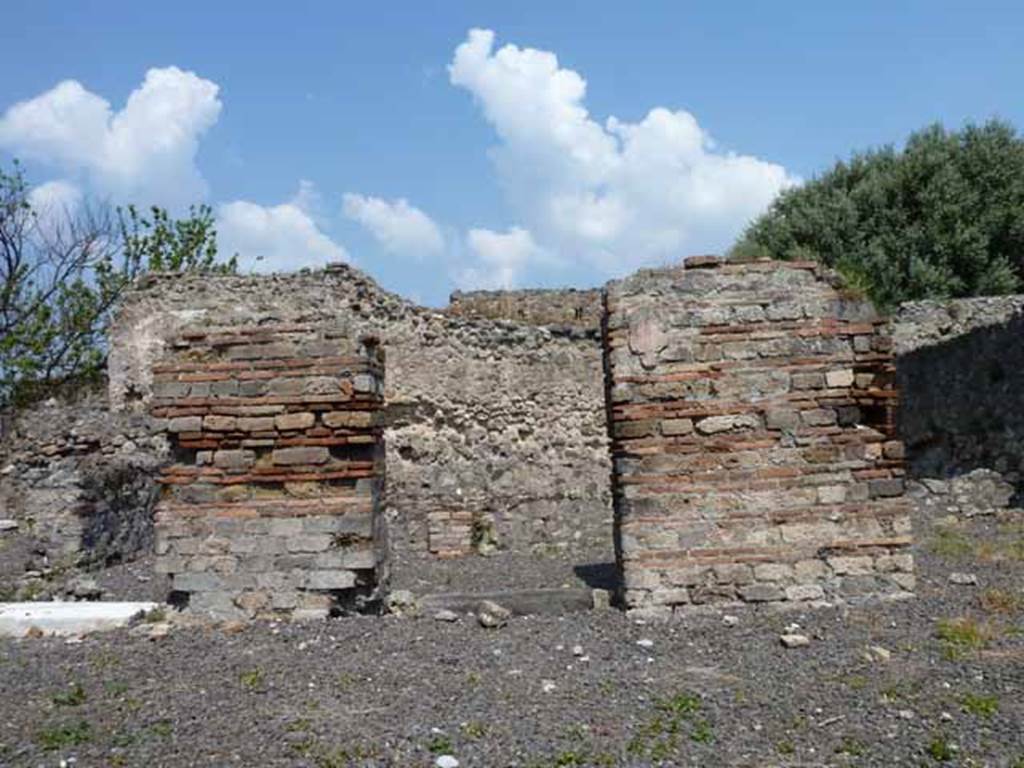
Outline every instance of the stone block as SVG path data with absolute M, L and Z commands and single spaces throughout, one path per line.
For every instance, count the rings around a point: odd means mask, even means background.
M 874 571 L 874 562 L 872 557 L 868 556 L 841 556 L 827 558 L 827 563 L 836 575 L 859 575 L 872 574 Z
M 887 497 L 897 497 L 903 494 L 904 490 L 904 482 L 902 478 L 888 478 L 882 479 L 870 480 L 868 484 L 870 498 Z
M 846 498 L 847 488 L 845 485 L 831 485 L 827 486 L 821 486 L 817 488 L 818 499 L 821 504 L 840 504 L 844 502 Z
M 287 413 L 278 415 L 274 419 L 274 424 L 276 428 L 283 431 L 292 430 L 303 430 L 312 427 L 315 423 L 316 419 L 313 413 L 305 412 Z
M 749 602 L 765 602 L 782 600 L 786 597 L 784 589 L 776 584 L 760 583 L 756 583 L 739 587 L 739 594 L 742 600 Z
M 811 390 L 824 388 L 825 384 L 825 378 L 823 374 L 819 373 L 794 373 L 791 378 L 791 385 L 794 390 Z
M 348 589 L 354 587 L 356 582 L 355 574 L 346 570 L 315 570 L 306 574 L 304 586 L 306 589 L 319 590 L 331 590 Z
M 215 591 L 223 588 L 223 580 L 220 574 L 203 572 L 186 572 L 174 574 L 172 582 L 172 590 L 190 592 Z
M 843 388 L 852 386 L 854 383 L 854 373 L 852 369 L 844 369 L 838 370 L 830 371 L 825 374 L 827 387 L 832 388 Z
M 771 430 L 793 431 L 799 426 L 800 422 L 799 412 L 791 409 L 771 409 L 765 412 L 766 427 Z
M 237 427 L 237 418 L 233 416 L 211 414 L 203 417 L 202 424 L 204 430 L 215 431 L 234 431 Z
M 752 430 L 760 428 L 760 420 L 755 414 L 738 414 L 734 415 L 728 415 L 707 417 L 695 423 L 695 427 L 698 432 L 705 435 L 717 434 L 723 432 L 739 430 Z
M 721 564 L 713 566 L 713 572 L 718 583 L 723 584 L 744 584 L 751 583 L 754 578 L 752 567 L 746 564 Z
M 753 571 L 754 579 L 759 582 L 780 582 L 790 580 L 793 575 L 793 571 L 790 565 L 778 563 L 767 563 L 755 565 Z
M 800 415 L 804 424 L 814 427 L 819 426 L 830 426 L 836 424 L 837 420 L 837 415 L 835 410 L 830 408 L 820 408 L 802 411 Z
M 245 470 L 250 468 L 255 462 L 255 455 L 254 451 L 245 449 L 232 449 L 228 450 L 219 450 L 214 453 L 214 465 L 219 468 L 233 470 Z
M 270 416 L 256 417 L 249 416 L 245 417 L 241 417 L 237 419 L 237 427 L 240 431 L 249 432 L 262 432 L 273 431 L 275 427 L 275 418 Z
M 364 429 L 372 426 L 373 420 L 373 414 L 369 411 L 334 411 L 332 412 L 326 412 L 321 415 L 321 419 L 325 425 L 331 428 Z
M 667 419 L 661 422 L 661 430 L 663 435 L 668 436 L 677 436 L 689 434 L 693 431 L 694 426 L 692 420 L 687 418 L 679 419 Z
M 300 534 L 292 537 L 288 539 L 287 544 L 288 551 L 294 553 L 313 553 L 325 551 L 331 547 L 333 537 L 326 534 Z
M 284 466 L 314 464 L 325 464 L 330 458 L 329 448 L 323 446 L 293 446 L 295 447 L 277 448 L 272 451 L 272 460 L 274 464 Z
M 785 592 L 786 599 L 793 601 L 803 601 L 820 600 L 824 599 L 825 595 L 824 589 L 820 585 L 814 584 L 801 584 L 786 587 Z
M 185 417 L 179 417 L 171 418 L 168 423 L 168 431 L 173 433 L 190 432 L 199 432 L 202 428 L 202 417 L 198 416 L 187 416 Z

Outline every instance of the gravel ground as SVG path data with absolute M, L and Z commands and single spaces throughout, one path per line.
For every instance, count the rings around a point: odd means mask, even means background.
M 260 624 L 235 633 L 225 628 L 178 628 L 158 641 L 120 632 L 81 640 L 33 639 L 0 642 L 0 765 L 17 766 L 173 766 L 433 766 L 441 755 L 453 755 L 461 766 L 644 766 L 657 765 L 1024 766 L 1024 512 L 1013 512 L 942 526 L 919 523 L 919 596 L 916 600 L 804 611 L 740 608 L 736 626 L 726 626 L 720 614 L 687 617 L 665 625 L 637 624 L 616 610 L 540 618 L 514 618 L 503 629 L 485 630 L 467 616 L 453 624 L 430 619 L 356 617 L 309 625 Z M 784 649 L 778 636 L 793 622 L 812 640 L 806 648 Z M 976 574 L 976 587 L 950 584 L 951 572 Z

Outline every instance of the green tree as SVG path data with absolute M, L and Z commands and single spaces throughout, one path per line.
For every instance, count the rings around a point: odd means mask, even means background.
M 0 406 L 23 404 L 69 384 L 98 379 L 106 360 L 106 330 L 115 305 L 132 281 L 144 271 L 235 271 L 235 258 L 218 263 L 213 215 L 208 206 L 191 209 L 188 219 L 172 220 L 165 210 L 153 207 L 149 218 L 140 216 L 133 207 L 117 211 L 117 221 L 105 207 L 87 203 L 72 210 L 52 207 L 41 211 L 32 206 L 29 186 L 17 163 L 9 173 L 0 168 Z
M 152 205 L 148 217 L 142 216 L 134 205 L 118 210 L 122 246 L 126 260 L 137 269 L 143 266 L 146 270 L 171 272 L 198 271 L 229 273 L 236 272 L 237 260 L 234 256 L 224 262 L 218 262 L 215 224 L 212 209 L 206 204 L 198 206 L 190 206 L 188 218 L 172 220 L 166 210 Z
M 852 285 L 865 291 L 881 307 L 890 308 L 905 300 L 999 294 L 1024 288 L 1024 141 L 1008 123 L 994 119 L 981 126 L 969 125 L 960 131 L 948 131 L 936 124 L 911 135 L 901 152 L 890 146 L 857 154 L 804 185 L 783 192 L 766 213 L 750 225 L 730 253 L 735 258 L 813 259 L 840 270 Z

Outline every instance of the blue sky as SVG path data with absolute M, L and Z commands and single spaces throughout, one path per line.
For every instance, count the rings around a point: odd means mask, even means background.
M 722 249 L 779 190 L 815 174 L 854 149 L 902 140 L 911 131 L 937 119 L 952 127 L 998 115 L 1024 126 L 1024 5 L 1018 2 L 698 3 L 239 3 L 9 2 L 0 39 L 7 65 L 0 72 L 0 154 L 22 159 L 42 205 L 73 205 L 85 196 L 167 205 L 179 211 L 190 200 L 208 202 L 218 213 L 223 246 L 240 251 L 246 269 L 290 269 L 346 257 L 391 289 L 438 306 L 453 288 L 593 284 L 642 266 Z

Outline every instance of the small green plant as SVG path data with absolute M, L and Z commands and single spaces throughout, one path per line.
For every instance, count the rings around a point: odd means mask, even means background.
M 312 721 L 307 718 L 299 718 L 289 723 L 286 727 L 286 732 L 298 733 L 307 732 L 312 730 Z
M 1010 592 L 996 588 L 989 588 L 983 592 L 979 598 L 979 603 L 982 609 L 989 613 L 1008 614 L 1013 614 L 1019 611 L 1021 607 L 1021 599 L 1016 595 Z
M 557 768 L 575 768 L 590 765 L 589 756 L 586 752 L 582 752 L 577 750 L 565 750 L 556 755 L 551 764 Z
M 963 696 L 961 700 L 961 704 L 964 710 L 970 714 L 987 718 L 992 716 L 998 711 L 999 705 L 998 697 L 994 695 L 988 695 L 972 694 L 968 693 Z
M 264 673 L 260 668 L 257 668 L 241 673 L 238 678 L 243 686 L 250 690 L 257 690 L 262 688 L 264 683 Z
M 844 754 L 853 757 L 859 757 L 864 755 L 865 751 L 865 747 L 863 743 L 852 737 L 846 735 L 835 749 L 835 754 Z
M 37 741 L 44 750 L 53 751 L 83 744 L 89 742 L 92 737 L 92 727 L 86 720 L 80 720 L 73 723 L 69 723 L 42 729 L 37 735 Z
M 166 621 L 167 617 L 166 610 L 162 607 L 158 607 L 144 613 L 142 617 L 143 622 L 148 623 L 157 623 Z
M 626 747 L 628 753 L 635 756 L 648 758 L 656 763 L 670 760 L 677 752 L 681 736 L 687 723 L 691 723 L 689 734 L 691 740 L 700 743 L 707 743 L 713 740 L 713 732 L 710 724 L 705 719 L 693 720 L 702 707 L 702 701 L 698 695 L 683 691 L 668 698 L 656 700 L 654 706 L 656 714 L 637 728 Z
M 170 737 L 173 733 L 173 723 L 169 720 L 163 719 L 153 723 L 150 727 L 150 731 L 155 735 L 162 738 Z
M 109 681 L 104 684 L 105 691 L 112 696 L 121 696 L 129 690 L 129 686 L 125 683 L 120 681 Z
M 794 745 L 791 741 L 783 740 L 776 744 L 776 750 L 779 754 L 789 756 L 794 754 L 796 750 Z
M 460 725 L 460 733 L 466 738 L 474 741 L 483 738 L 486 734 L 488 729 L 484 723 L 477 721 L 470 721 Z
M 55 694 L 52 698 L 53 703 L 59 706 L 78 706 L 86 702 L 87 696 L 82 686 L 76 682 L 69 687 L 69 690 Z
M 973 544 L 962 532 L 949 528 L 939 528 L 935 533 L 930 544 L 932 552 L 942 557 L 950 559 L 961 559 L 969 557 L 973 554 Z
M 356 681 L 354 676 L 347 672 L 341 672 L 338 676 L 336 682 L 339 690 L 345 690 L 350 688 L 354 685 Z
M 698 743 L 708 744 L 714 741 L 714 735 L 713 730 L 709 723 L 705 720 L 700 720 L 695 724 L 690 736 L 691 740 Z
M 679 693 L 668 699 L 660 700 L 656 705 L 656 709 L 679 716 L 684 716 L 693 714 L 700 710 L 701 705 L 701 701 L 700 697 L 694 694 L 686 693 Z
M 944 644 L 944 655 L 949 660 L 956 660 L 960 658 L 966 653 L 986 648 L 998 634 L 998 630 L 992 625 L 984 622 L 980 622 L 968 615 L 956 618 L 939 620 L 936 632 L 938 637 Z
M 433 754 L 444 754 L 449 753 L 454 749 L 450 738 L 443 734 L 434 734 L 428 743 L 427 748 Z
M 956 751 L 953 746 L 942 736 L 936 735 L 929 744 L 926 751 L 930 757 L 939 762 L 947 762 L 953 759 Z

